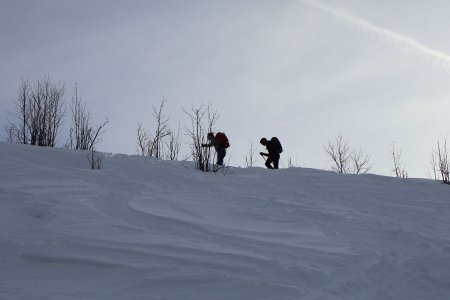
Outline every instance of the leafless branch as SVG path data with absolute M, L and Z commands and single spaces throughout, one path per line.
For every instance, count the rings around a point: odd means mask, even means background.
M 253 141 L 252 141 L 250 145 L 250 148 L 248 153 L 245 157 L 245 163 L 246 167 L 253 167 L 256 161 L 255 155 L 256 151 Z
M 15 103 L 15 111 L 7 114 L 15 120 L 8 120 L 9 124 L 5 128 L 11 141 L 25 144 L 29 144 L 41 146 L 55 147 L 58 134 L 62 126 L 63 117 L 65 116 L 65 108 L 63 98 L 66 90 L 62 83 L 54 84 L 49 75 L 41 79 L 36 81 L 33 86 L 28 80 L 22 80 Z
M 199 107 L 192 107 L 190 111 L 188 111 L 183 108 L 184 113 L 190 118 L 190 126 L 185 127 L 186 134 L 190 139 L 191 154 L 197 169 L 206 172 L 212 171 L 212 164 L 210 161 L 212 157 L 212 153 L 210 147 L 201 147 L 202 144 L 206 143 L 206 136 L 208 132 L 213 132 L 215 124 L 219 118 L 219 114 L 213 109 L 210 103 L 206 104 L 202 103 Z
M 391 155 L 393 160 L 394 165 L 394 169 L 392 171 L 396 176 L 398 178 L 407 178 L 408 174 L 405 168 L 401 159 L 401 157 L 402 151 L 395 148 L 395 142 L 392 142 L 389 149 Z
M 344 139 L 341 133 L 338 133 L 334 141 L 328 141 L 328 144 L 324 148 L 325 151 L 334 163 L 331 167 L 333 171 L 344 174 L 349 172 L 349 165 L 351 154 L 348 141 Z
M 440 142 L 438 140 L 436 149 L 433 150 L 432 155 L 433 170 L 435 174 L 435 178 L 440 178 L 444 184 L 450 184 L 450 161 L 449 156 L 450 158 L 449 150 L 447 147 L 447 138 L 446 138 Z
M 356 174 L 366 174 L 371 168 L 370 163 L 370 159 L 369 155 L 365 153 L 360 149 L 359 151 L 353 151 L 350 158 L 353 164 L 353 173 Z
M 370 158 L 368 154 L 364 153 L 361 149 L 358 151 L 352 150 L 349 145 L 349 141 L 345 139 L 341 133 L 338 134 L 333 141 L 328 141 L 327 145 L 323 148 L 333 163 L 330 170 L 340 173 L 345 174 L 349 173 L 356 174 L 364 174 L 368 172 L 371 168 L 370 163 Z
M 178 160 L 178 157 L 181 150 L 180 133 L 181 128 L 179 124 L 177 131 L 170 131 L 168 137 L 168 139 L 166 143 L 166 153 L 165 158 L 169 160 Z
M 94 130 L 92 132 L 90 135 L 89 148 L 90 154 L 89 152 L 88 159 L 91 165 L 91 169 L 100 169 L 102 162 L 102 157 L 97 155 L 96 156 L 95 145 L 99 142 L 100 142 L 101 137 L 105 131 L 104 129 L 108 122 L 108 119 L 101 124 Z
M 163 140 L 166 136 L 170 135 L 170 130 L 168 127 L 169 118 L 163 114 L 163 110 L 166 100 L 163 98 L 158 108 L 153 107 L 153 115 L 156 121 L 156 126 L 154 138 L 152 142 L 153 155 L 157 158 L 163 158 Z

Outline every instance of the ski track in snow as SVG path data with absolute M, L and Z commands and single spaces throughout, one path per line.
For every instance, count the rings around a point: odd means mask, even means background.
M 166 162 L 134 156 L 110 155 L 105 158 L 103 170 L 90 171 L 84 153 L 0 143 L 0 226 L 3 230 L 0 234 L 0 299 L 318 299 L 446 299 L 450 291 L 450 207 L 448 187 L 426 180 L 401 180 L 373 175 L 359 176 L 340 176 L 329 172 L 296 168 L 273 171 L 258 168 L 230 170 L 226 176 L 195 171 L 188 162 Z
M 356 26 L 366 31 L 373 33 L 394 44 L 410 49 L 416 53 L 428 58 L 435 64 L 449 71 L 450 71 L 450 55 L 427 46 L 414 39 L 401 34 L 392 30 L 375 25 L 342 9 L 318 1 L 308 0 L 296 0 L 308 6 L 315 8 L 336 18 Z

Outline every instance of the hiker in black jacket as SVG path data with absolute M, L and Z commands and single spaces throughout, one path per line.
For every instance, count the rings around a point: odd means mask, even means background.
M 267 148 L 268 153 L 260 152 L 260 155 L 269 157 L 266 159 L 265 166 L 270 169 L 278 169 L 278 167 L 280 156 L 280 151 L 277 147 L 276 143 L 275 143 L 272 138 L 271 140 L 267 140 L 266 138 L 262 138 L 260 141 L 261 144 Z M 273 162 L 273 167 L 272 165 Z
M 216 138 L 218 137 L 213 135 L 215 134 L 211 132 L 207 134 L 207 138 L 209 142 L 208 144 L 201 144 L 202 147 L 214 147 L 216 151 L 217 155 L 217 160 L 216 164 L 222 166 L 223 164 L 224 157 L 226 156 L 226 145 L 223 145 L 223 143 L 221 143 L 220 139 Z

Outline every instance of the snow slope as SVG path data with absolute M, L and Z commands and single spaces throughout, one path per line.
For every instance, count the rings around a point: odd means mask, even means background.
M 293 168 L 274 171 L 258 168 L 231 168 L 227 174 L 197 172 L 190 162 L 169 162 L 135 156 L 105 155 L 103 170 L 89 170 L 86 153 L 57 149 L 48 149 L 4 143 L 0 143 L 0 299 L 302 299 L 450 299 L 450 188 L 432 181 L 415 179 L 401 180 L 373 175 L 347 176 L 311 169 Z

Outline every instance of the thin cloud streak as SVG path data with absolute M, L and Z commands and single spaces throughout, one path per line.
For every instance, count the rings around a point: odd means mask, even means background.
M 421 54 L 429 58 L 434 62 L 438 63 L 438 65 L 450 71 L 450 55 L 438 50 L 429 47 L 413 39 L 388 29 L 377 26 L 363 19 L 349 13 L 339 8 L 315 1 L 307 0 L 296 0 L 311 7 L 318 9 L 339 19 L 359 27 L 384 38 L 389 41 L 408 47 L 417 53 Z

